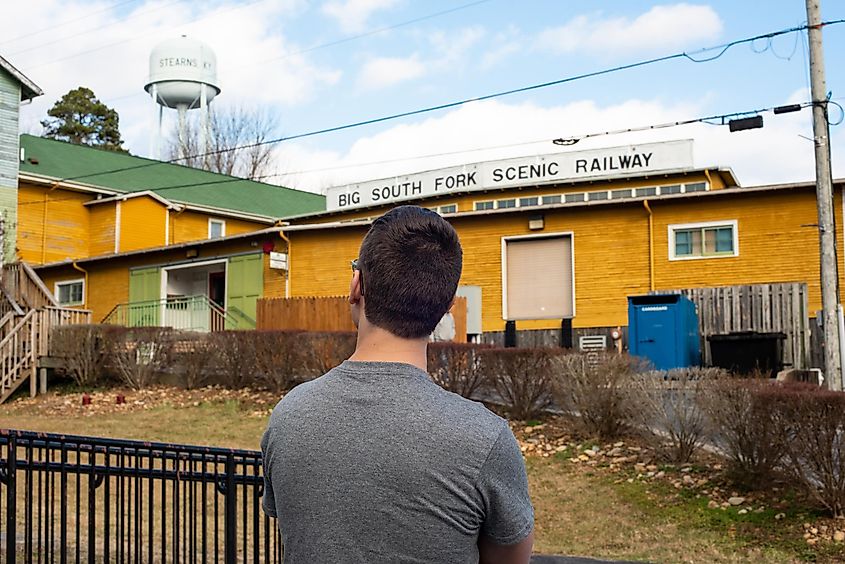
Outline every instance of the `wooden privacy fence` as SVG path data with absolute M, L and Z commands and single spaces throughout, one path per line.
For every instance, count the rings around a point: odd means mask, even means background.
M 325 332 L 323 331 L 356 331 L 350 316 L 350 306 L 346 297 L 298 297 L 296 298 L 274 298 L 258 299 L 257 304 L 256 329 L 261 330 L 295 330 Z M 467 313 L 467 298 L 456 298 L 452 311 L 454 317 L 456 334 L 455 341 L 466 342 Z
M 690 298 L 697 306 L 702 344 L 703 361 L 707 364 L 711 363 L 710 349 L 707 337 L 711 335 L 750 331 L 761 332 L 780 332 L 786 335 L 783 351 L 783 362 L 789 367 L 805 369 L 810 367 L 810 334 L 807 285 L 803 283 L 777 283 L 658 291 L 653 293 L 680 293 Z

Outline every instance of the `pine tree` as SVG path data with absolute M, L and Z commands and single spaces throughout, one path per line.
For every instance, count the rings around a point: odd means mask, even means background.
M 119 117 L 117 112 L 99 100 L 90 88 L 80 87 L 67 92 L 48 112 L 49 118 L 41 122 L 45 137 L 121 152 L 127 152 L 122 146 L 123 142 L 119 129 Z

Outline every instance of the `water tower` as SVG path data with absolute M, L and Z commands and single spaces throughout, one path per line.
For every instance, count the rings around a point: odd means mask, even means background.
M 151 151 L 152 158 L 161 159 L 162 118 L 164 108 L 176 109 L 178 113 L 178 132 L 181 152 L 185 150 L 186 116 L 188 110 L 199 108 L 201 112 L 199 148 L 202 153 L 209 152 L 209 120 L 208 105 L 221 91 L 217 82 L 217 67 L 216 56 L 208 45 L 183 35 L 177 38 L 166 40 L 155 46 L 150 55 L 150 74 L 145 89 L 157 104 L 157 128 L 153 135 Z

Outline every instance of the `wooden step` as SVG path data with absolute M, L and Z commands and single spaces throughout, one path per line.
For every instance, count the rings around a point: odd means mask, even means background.
M 36 369 L 33 365 L 25 368 L 21 371 L 21 376 L 12 382 L 9 388 L 5 389 L 0 396 L 0 404 L 4 403 L 22 384 L 31 378 L 34 379 L 36 376 Z

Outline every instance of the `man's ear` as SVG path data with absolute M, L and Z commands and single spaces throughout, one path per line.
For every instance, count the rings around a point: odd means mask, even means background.
M 350 283 L 350 287 L 348 300 L 350 304 L 358 304 L 360 301 L 362 296 L 361 291 L 361 283 L 360 271 L 356 270 L 353 273 Z

